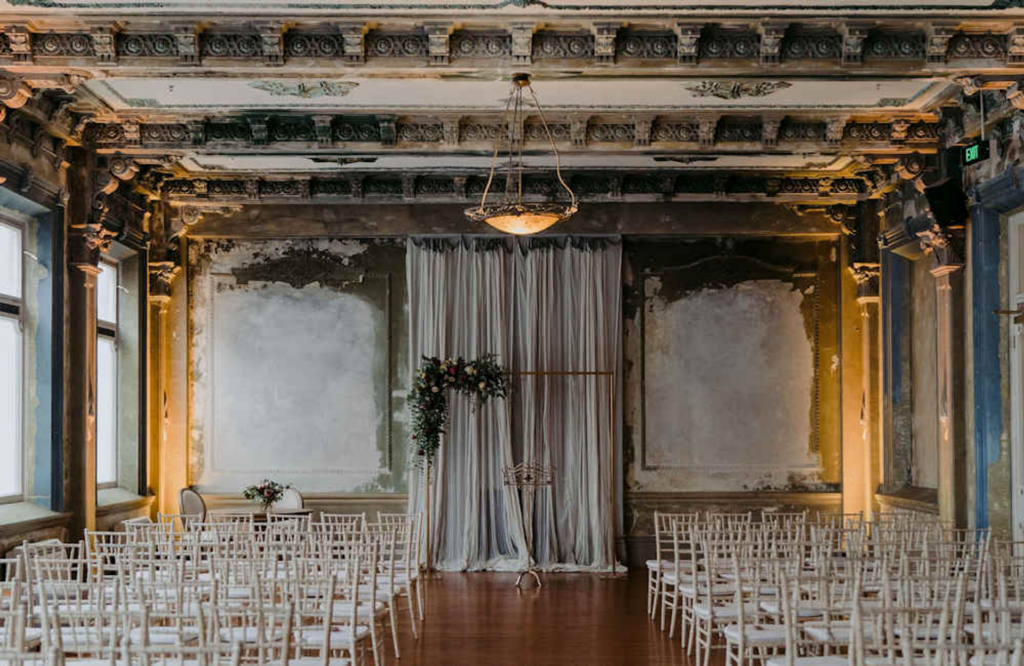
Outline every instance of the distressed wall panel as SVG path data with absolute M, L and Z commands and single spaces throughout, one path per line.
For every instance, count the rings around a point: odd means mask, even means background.
M 393 394 L 401 390 L 397 369 L 404 364 L 404 344 L 395 340 L 395 331 L 404 331 L 404 248 L 389 241 L 321 241 L 197 241 L 189 244 L 190 280 L 191 417 L 189 462 L 190 480 L 208 491 L 230 493 L 266 477 L 292 484 L 304 492 L 388 492 L 404 490 L 405 437 L 396 431 L 393 414 L 404 417 L 404 406 L 394 405 Z
M 839 478 L 838 386 L 836 284 L 837 267 L 834 241 L 691 241 L 631 243 L 625 289 L 626 418 L 626 478 L 629 491 L 655 492 L 838 491 Z

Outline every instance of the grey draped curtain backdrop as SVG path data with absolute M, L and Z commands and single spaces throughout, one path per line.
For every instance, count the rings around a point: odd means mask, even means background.
M 533 535 L 534 555 L 542 568 L 553 570 L 601 570 L 612 567 L 615 521 L 620 520 L 621 418 L 621 240 L 617 237 L 411 238 L 407 250 L 411 373 L 419 367 L 422 356 L 474 358 L 492 352 L 513 372 L 513 394 L 479 407 L 470 398 L 449 394 L 450 420 L 431 477 L 431 540 L 434 565 L 443 570 L 514 570 L 523 564 L 527 547 L 521 521 Z M 553 486 L 537 489 L 532 513 L 525 516 L 519 492 L 503 484 L 502 468 L 525 460 L 555 467 Z M 412 470 L 409 491 L 410 510 L 425 511 L 422 471 Z M 608 371 L 612 376 L 573 373 Z M 563 374 L 519 374 L 538 371 Z

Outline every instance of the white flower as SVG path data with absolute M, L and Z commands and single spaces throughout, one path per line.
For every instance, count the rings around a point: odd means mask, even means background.
M 433 386 L 431 390 L 434 394 L 435 393 L 439 392 L 439 387 L 435 386 Z
M 471 365 L 467 366 L 465 371 L 468 375 L 472 375 L 475 374 L 475 368 Z
M 478 386 L 480 390 L 484 390 L 485 389 L 487 385 L 486 381 L 481 381 Z

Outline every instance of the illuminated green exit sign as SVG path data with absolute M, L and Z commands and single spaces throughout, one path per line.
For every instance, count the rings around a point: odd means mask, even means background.
M 962 165 L 966 166 L 978 163 L 987 160 L 990 155 L 989 145 L 988 141 L 980 141 L 969 145 L 962 147 Z

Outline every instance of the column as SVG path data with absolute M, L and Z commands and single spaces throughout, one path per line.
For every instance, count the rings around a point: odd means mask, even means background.
M 923 250 L 931 256 L 934 264 L 931 273 L 935 279 L 936 295 L 936 381 L 939 485 L 938 500 L 941 520 L 964 526 L 966 502 L 960 495 L 966 488 L 957 477 L 965 475 L 965 460 L 958 453 L 958 444 L 962 443 L 963 422 L 965 418 L 958 395 L 962 390 L 962 373 L 958 372 L 958 361 L 962 362 L 963 352 L 954 342 L 963 338 L 955 334 L 958 328 L 962 329 L 962 317 L 958 317 L 954 300 L 954 290 L 958 291 L 962 301 L 962 287 L 959 272 L 962 268 L 961 253 L 953 247 L 957 240 L 947 230 L 936 227 L 918 234 Z
M 68 399 L 66 407 L 68 416 L 66 473 L 67 477 L 65 510 L 71 512 L 70 539 L 79 539 L 86 529 L 96 530 L 96 381 L 97 371 L 96 280 L 100 270 L 98 266 L 100 253 L 107 249 L 112 241 L 112 234 L 95 223 L 71 226 L 69 236 L 68 307 Z
M 173 282 L 180 269 L 174 261 L 165 260 L 149 262 L 150 344 L 149 348 L 150 426 L 150 484 L 157 496 L 158 509 L 165 513 L 177 513 L 175 490 L 165 486 L 163 461 L 168 441 L 169 418 L 168 399 L 168 361 L 167 356 L 169 352 L 168 323 Z
M 881 430 L 881 380 L 880 307 L 879 287 L 880 269 L 878 264 L 855 263 L 851 270 L 857 283 L 857 302 L 860 308 L 861 324 L 861 370 L 862 392 L 860 420 L 864 462 L 865 506 L 865 518 L 869 519 L 873 512 L 873 499 L 882 481 L 884 465 L 884 446 Z

